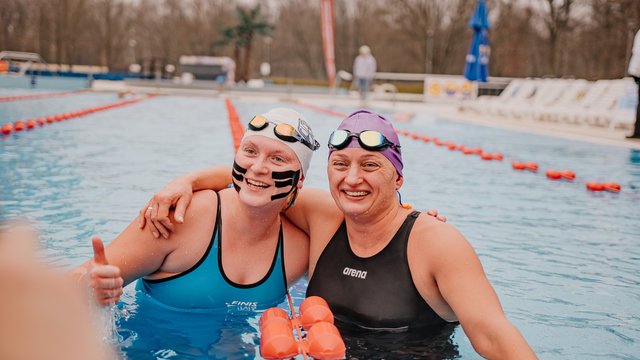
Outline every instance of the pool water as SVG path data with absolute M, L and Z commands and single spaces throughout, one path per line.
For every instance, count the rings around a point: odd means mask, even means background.
M 405 183 L 402 189 L 403 200 L 420 209 L 436 208 L 448 217 L 448 222 L 456 226 L 475 248 L 510 320 L 517 326 L 541 359 L 639 359 L 640 351 L 640 152 L 454 122 L 421 113 L 408 123 L 396 123 L 396 128 L 505 154 L 505 161 L 488 162 L 406 137 L 401 138 L 405 168 Z M 29 217 L 39 229 L 44 253 L 56 264 L 68 268 L 79 264 L 93 255 L 89 239 L 96 234 L 109 242 L 132 220 L 151 195 L 174 177 L 210 165 L 230 165 L 234 156 L 224 99 L 165 96 L 0 138 L 0 213 L 2 218 Z M 221 314 L 171 312 L 129 286 L 119 307 L 117 339 L 126 359 L 259 358 L 258 315 L 239 313 Z M 369 359 L 457 358 L 479 359 L 459 325 L 430 334 L 357 334 L 347 329 L 348 358 Z M 0 103 L 0 124 L 20 119 L 55 114 L 120 101 L 115 95 L 86 93 L 57 98 Z M 276 106 L 291 106 L 306 115 L 322 145 L 341 119 L 288 103 L 242 98 L 233 100 L 243 121 Z M 316 155 L 304 186 L 326 187 L 327 148 L 323 146 Z M 584 181 L 618 181 L 624 189 L 620 194 L 586 192 Z M 544 176 L 545 168 L 572 169 L 578 176 L 576 183 L 548 181 Z M 516 172 L 510 168 L 510 160 L 537 161 L 540 165 L 540 174 Z M 302 279 L 291 290 L 296 305 L 304 298 L 306 279 Z M 4 88 L 1 95 L 25 94 L 33 91 Z M 347 112 L 355 109 L 335 107 L 336 111 Z

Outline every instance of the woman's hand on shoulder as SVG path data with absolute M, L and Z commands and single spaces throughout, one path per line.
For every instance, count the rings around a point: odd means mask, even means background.
M 184 222 L 184 214 L 191 201 L 193 194 L 192 182 L 187 177 L 181 177 L 174 180 L 168 184 L 151 198 L 147 204 L 139 211 L 138 219 L 140 228 L 144 228 L 148 224 L 148 230 L 152 232 L 153 236 L 157 238 L 162 235 L 166 240 L 175 229 L 174 225 L 169 216 L 170 210 L 175 207 L 173 219 L 178 223 Z

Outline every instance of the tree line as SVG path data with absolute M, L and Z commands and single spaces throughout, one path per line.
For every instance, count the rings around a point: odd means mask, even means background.
M 325 79 L 318 0 L 260 0 L 236 3 L 223 0 L 0 0 L 0 50 L 39 52 L 49 63 L 99 65 L 115 70 L 126 70 L 130 64 L 152 61 L 176 65 L 180 55 L 210 55 L 235 57 L 240 78 L 258 77 L 259 63 L 270 62 L 273 76 L 318 79 Z M 591 79 L 614 78 L 625 76 L 633 38 L 640 25 L 640 0 L 487 0 L 491 23 L 490 36 L 491 47 L 490 74 L 494 76 L 517 77 L 539 76 L 572 77 Z M 336 68 L 350 71 L 359 45 L 368 44 L 377 60 L 378 71 L 418 73 L 461 74 L 472 34 L 468 24 L 477 0 L 335 0 L 335 28 Z

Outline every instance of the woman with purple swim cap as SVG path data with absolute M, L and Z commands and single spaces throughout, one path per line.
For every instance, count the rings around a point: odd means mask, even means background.
M 422 328 L 439 328 L 459 322 L 477 352 L 484 357 L 494 359 L 536 359 L 535 355 L 516 327 L 507 320 L 496 294 L 486 277 L 478 257 L 468 241 L 452 226 L 425 214 L 403 206 L 397 197 L 404 180 L 400 142 L 391 123 L 380 115 L 364 110 L 359 110 L 347 117 L 331 135 L 329 141 L 330 154 L 327 168 L 331 198 L 323 190 L 304 188 L 300 193 L 296 205 L 284 214 L 310 237 L 309 280 L 306 296 L 317 295 L 326 299 L 338 321 L 369 330 L 401 331 Z M 197 177 L 203 187 L 207 178 L 220 178 L 220 168 L 200 172 Z M 152 206 L 161 205 L 164 194 L 152 198 Z M 191 188 L 193 184 L 185 178 L 181 186 Z M 176 197 L 170 188 L 163 193 Z M 159 220 L 154 218 L 154 226 L 162 226 Z

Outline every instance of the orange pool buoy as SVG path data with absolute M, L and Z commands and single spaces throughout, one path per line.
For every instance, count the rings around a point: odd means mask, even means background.
M 504 155 L 501 153 L 497 153 L 493 154 L 493 160 L 503 161 L 502 160 L 504 159 Z
M 532 172 L 537 172 L 538 170 L 538 164 L 534 162 L 527 162 L 523 165 L 525 165 L 526 170 L 528 170 Z
M 463 154 L 468 155 L 474 154 L 474 153 L 473 149 L 466 148 L 462 150 Z
M 7 123 L 3 124 L 0 130 L 4 135 L 9 135 L 13 130 L 13 125 L 10 123 Z
M 422 136 L 421 139 L 425 142 L 429 142 L 431 139 L 427 136 Z
M 43 118 L 38 118 L 36 121 L 39 126 L 43 126 L 45 123 L 45 119 Z
M 446 146 L 448 146 L 449 150 L 453 151 L 458 149 L 458 146 L 457 145 L 453 143 L 450 143 Z
M 562 179 L 566 180 L 571 181 L 575 180 L 576 176 L 576 175 L 573 171 L 569 170 L 565 170 L 565 171 L 560 172 Z
M 512 163 L 512 167 L 513 169 L 521 171 L 526 169 L 526 167 L 525 163 L 517 161 L 513 161 Z
M 308 353 L 315 359 L 342 359 L 345 357 L 346 347 L 342 338 L 337 328 L 331 323 L 325 322 L 321 322 L 312 326 L 307 333 L 307 343 Z
M 46 122 L 49 123 L 49 124 L 54 122 L 55 121 L 55 117 L 53 116 L 49 116 L 47 117 L 46 118 Z
M 606 182 L 602 184 L 605 191 L 617 193 L 621 191 L 621 185 L 617 183 L 613 182 Z
M 300 317 L 296 317 L 291 297 L 287 293 L 291 314 L 295 317 L 291 320 L 283 309 L 275 308 L 268 309 L 262 314 L 259 322 L 261 335 L 260 342 L 260 352 L 263 357 L 269 359 L 279 359 L 295 357 L 300 352 L 306 360 L 308 354 L 315 359 L 344 359 L 346 348 L 338 330 L 333 324 L 333 315 L 327 303 L 322 297 L 312 296 L 304 300 L 300 306 Z M 303 341 L 303 333 L 300 328 L 301 324 L 307 332 L 307 337 Z M 298 337 L 298 341 L 295 340 L 294 332 Z
M 273 323 L 262 328 L 261 327 L 260 350 L 262 357 L 269 359 L 280 359 L 293 357 L 298 354 L 298 344 L 295 339 L 291 328 L 281 323 Z
M 33 129 L 36 125 L 36 124 L 35 120 L 31 119 L 27 121 L 26 124 L 27 129 Z
M 15 132 L 23 131 L 25 128 L 25 123 L 21 120 L 17 121 L 16 121 L 13 127 Z
M 419 137 L 419 135 L 415 133 L 413 133 L 412 132 L 411 137 L 413 140 L 417 140 Z
M 561 174 L 558 170 L 552 169 L 550 169 L 546 171 L 546 177 L 552 180 L 557 180 L 561 178 Z
M 328 322 L 333 324 L 334 318 L 328 304 L 323 298 L 316 296 L 310 296 L 303 301 L 300 306 L 300 322 L 303 328 L 307 330 L 316 323 L 321 322 Z
M 482 153 L 480 156 L 482 160 L 489 161 L 493 160 L 493 155 L 488 153 Z
M 602 183 L 594 182 L 587 182 L 586 185 L 587 190 L 595 192 L 604 191 L 604 186 Z
M 261 329 L 271 323 L 283 323 L 288 325 L 291 330 L 292 328 L 291 322 L 288 315 L 284 309 L 278 308 L 269 308 L 261 315 L 259 323 Z

